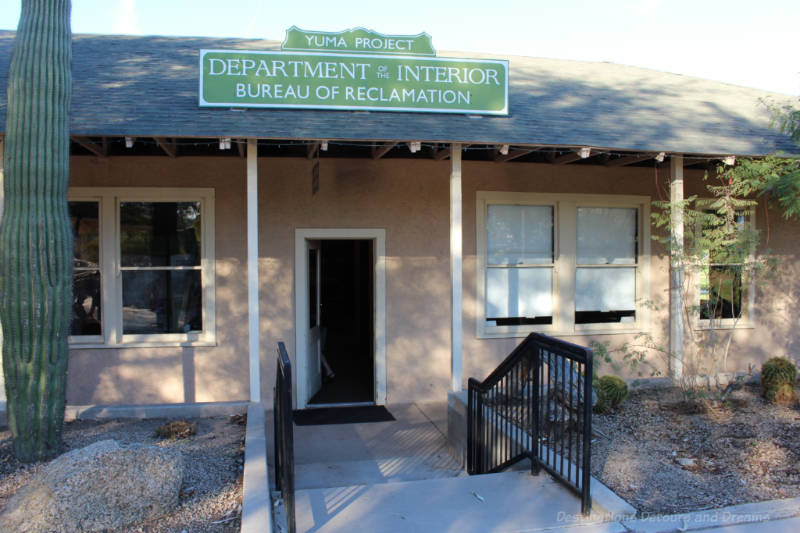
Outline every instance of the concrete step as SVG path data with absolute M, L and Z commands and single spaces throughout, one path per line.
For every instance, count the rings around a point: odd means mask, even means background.
M 444 449 L 428 455 L 405 457 L 394 457 L 322 463 L 295 464 L 295 486 L 297 490 L 360 485 L 368 485 L 407 481 L 448 478 L 466 476 L 465 472 L 459 469 L 458 465 Z
M 608 517 L 602 513 L 586 517 L 580 515 L 580 500 L 545 473 L 533 477 L 529 472 L 515 471 L 484 475 L 387 483 L 367 484 L 298 490 L 296 494 L 297 531 L 318 533 L 353 532 L 404 533 L 408 532 L 509 533 L 579 528 L 576 531 L 619 532 L 627 531 L 619 524 L 601 522 Z

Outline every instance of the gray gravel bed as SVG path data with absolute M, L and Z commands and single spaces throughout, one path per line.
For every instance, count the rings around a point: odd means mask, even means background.
M 160 446 L 180 451 L 184 458 L 185 473 L 178 507 L 171 513 L 154 520 L 114 531 L 127 533 L 142 532 L 210 533 L 239 531 L 241 518 L 243 456 L 245 427 L 225 417 L 186 419 L 197 424 L 197 434 L 186 439 L 166 440 L 155 437 L 155 429 L 168 420 L 162 419 L 139 420 L 135 419 L 119 419 L 99 421 L 75 421 L 64 425 L 64 451 L 81 448 L 96 441 L 111 439 L 124 443 L 140 443 Z M 10 499 L 44 463 L 23 464 L 16 461 L 11 451 L 11 436 L 8 429 L 0 429 L 0 511 Z

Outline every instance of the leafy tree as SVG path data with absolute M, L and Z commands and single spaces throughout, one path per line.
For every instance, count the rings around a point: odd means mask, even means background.
M 3 330 L 3 365 L 8 405 L 8 421 L 12 433 L 14 454 L 22 461 L 36 461 L 58 454 L 61 446 L 72 293 L 72 239 L 66 195 L 69 178 L 69 110 L 71 98 L 71 40 L 69 0 L 23 0 L 8 82 L 8 100 L 4 160 L 4 209 L 0 235 L 0 320 Z

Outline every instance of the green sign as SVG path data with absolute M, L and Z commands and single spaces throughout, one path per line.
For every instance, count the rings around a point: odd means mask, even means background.
M 403 111 L 508 115 L 508 62 L 504 60 L 485 60 L 450 58 L 380 56 L 355 54 L 299 53 L 267 51 L 200 50 L 199 106 L 290 108 Z
M 429 34 L 423 33 L 415 36 L 385 35 L 362 28 L 357 28 L 340 32 L 305 31 L 294 26 L 288 30 L 281 49 L 287 51 L 325 51 L 341 53 L 357 53 L 436 56 Z

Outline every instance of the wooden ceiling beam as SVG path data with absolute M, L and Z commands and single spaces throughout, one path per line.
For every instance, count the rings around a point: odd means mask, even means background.
M 315 158 L 317 154 L 320 147 L 320 143 L 316 142 L 309 144 L 306 149 L 306 158 L 310 160 Z
M 649 160 L 655 158 L 657 154 L 642 154 L 636 155 L 624 156 L 619 158 L 613 159 L 609 159 L 605 164 L 608 166 L 616 167 L 619 166 L 625 166 Z
M 507 154 L 503 155 L 499 151 L 494 153 L 494 162 L 505 162 L 510 161 L 529 154 L 538 150 L 536 149 L 516 149 L 514 150 L 510 150 Z
M 82 136 L 72 136 L 71 139 L 74 142 L 78 144 L 95 155 L 99 157 L 107 157 L 107 150 L 105 144 L 101 145 L 94 142 L 88 137 Z
M 237 148 L 238 153 L 240 158 L 246 158 L 246 145 L 247 147 L 246 139 L 238 139 L 236 140 L 235 140 Z
M 397 142 L 386 142 L 384 143 L 376 143 L 372 148 L 372 158 L 376 160 L 381 158 L 393 148 L 397 145 Z
M 451 155 L 451 149 L 450 145 L 446 145 L 446 147 L 441 149 L 435 150 L 432 154 L 433 159 L 439 161 L 449 158 Z
M 173 158 L 177 158 L 177 146 L 175 142 L 174 138 L 171 140 L 166 138 L 160 137 L 154 137 L 154 139 L 157 144 L 169 157 Z

